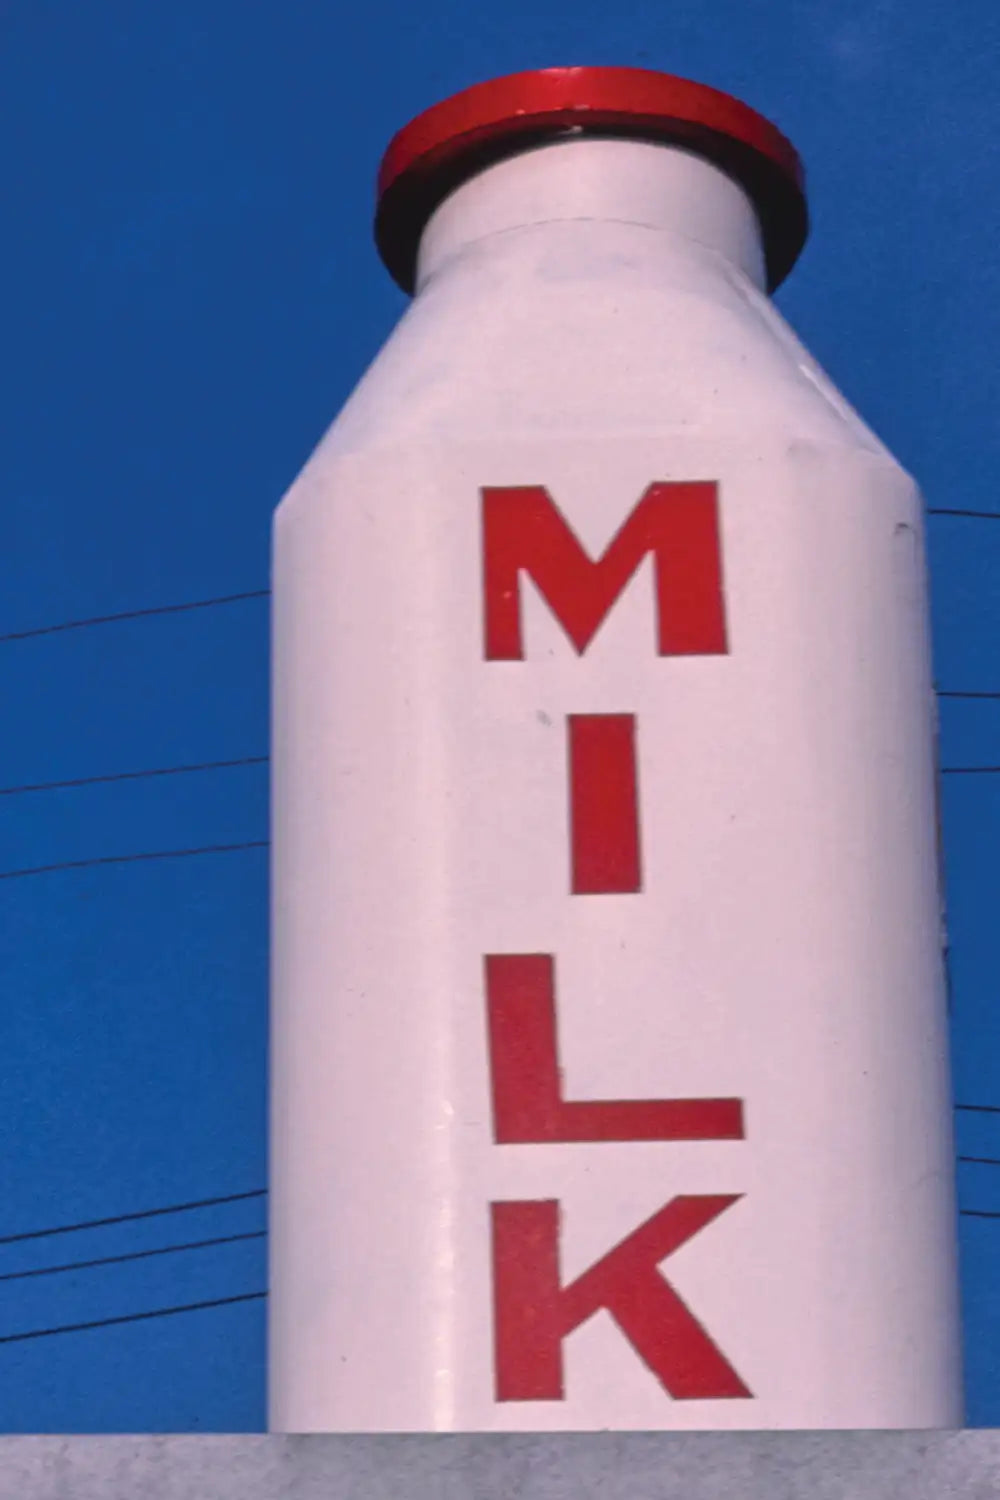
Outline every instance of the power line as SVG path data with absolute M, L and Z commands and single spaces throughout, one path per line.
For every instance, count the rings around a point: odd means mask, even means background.
M 0 797 L 64 789 L 73 789 L 102 784 L 111 784 L 128 781 L 268 764 L 271 758 L 267 753 L 206 762 L 102 774 L 85 777 L 13 785 L 0 788 Z M 942 774 L 965 774 L 1000 771 L 1000 765 L 942 767 Z M 939 692 L 938 696 L 962 698 L 1000 698 L 1000 693 L 987 693 Z
M 995 700 L 1000 699 L 1000 691 L 977 691 L 955 690 L 937 690 L 937 697 L 942 698 L 967 699 L 980 699 Z
M 204 1301 L 96 1320 L 42 1329 L 37 1329 L 15 1334 L 0 1335 L 0 1344 L 4 1344 L 67 1333 L 89 1330 L 241 1303 L 267 1298 L 267 1291 L 257 1291 Z
M 265 1187 L 254 1190 L 190 1201 L 139 1211 L 12 1234 L 0 1237 L 0 1246 L 66 1233 L 99 1228 L 171 1214 L 196 1210 L 266 1196 L 268 1191 Z
M 45 635 L 123 621 L 221 606 L 258 598 L 269 597 L 271 590 L 260 589 L 206 599 L 158 606 L 63 622 L 0 635 L 0 643 L 29 639 Z
M 17 1271 L 0 1274 L 0 1282 L 30 1278 L 86 1269 L 216 1246 L 267 1237 L 267 1230 L 258 1230 L 145 1250 L 51 1266 Z
M 72 788 L 189 773 L 268 763 L 270 756 L 258 755 L 210 762 L 179 765 L 162 768 L 122 772 L 40 783 L 0 787 L 0 796 L 10 796 L 19 794 Z
M 268 847 L 270 840 L 254 840 L 230 844 L 222 844 L 179 850 L 150 851 L 125 855 L 96 857 L 80 860 L 60 862 L 43 866 L 0 871 L 0 880 L 16 879 L 56 872 L 100 866 L 157 860 L 183 858 L 209 854 L 232 852 Z
M 1000 512 L 990 512 L 968 509 L 946 508 L 935 508 L 927 508 L 927 515 L 947 515 L 979 519 L 1000 520 Z
M 0 634 L 0 643 L 33 638 L 45 635 L 123 621 L 220 606 L 270 596 L 272 590 L 265 588 L 193 601 L 188 601 L 60 622 L 49 625 Z M 930 515 L 943 515 L 1000 521 L 1000 512 L 990 512 L 960 508 L 929 507 L 926 513 Z
M 975 1104 L 965 1103 L 956 1103 L 954 1107 L 957 1111 L 977 1112 L 995 1114 L 1000 1114 L 1000 1105 Z
M 127 1223 L 267 1196 L 269 1190 L 261 1188 L 243 1192 L 62 1225 L 0 1237 L 0 1245 L 18 1243 L 56 1235 Z M 208 1238 L 196 1241 L 45 1267 L 0 1274 L 1 1282 L 80 1270 L 267 1237 L 266 1229 Z M 234 1298 L 106 1320 L 115 1323 L 220 1305 L 229 1301 L 239 1301 L 263 1296 L 267 1293 L 253 1293 Z M 0 1338 L 0 1342 L 106 1325 L 103 1321 Z M 959 1162 L 1000 1165 L 1000 1159 L 961 1154 L 956 1158 Z M 960 1209 L 962 1215 L 1000 1219 L 1000 1211 Z M 956 1109 L 1000 1113 L 1000 1106 L 957 1104 Z

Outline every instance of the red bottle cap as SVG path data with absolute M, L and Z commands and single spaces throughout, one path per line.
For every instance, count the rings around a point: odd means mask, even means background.
M 475 85 L 427 109 L 396 134 L 386 151 L 379 171 L 375 237 L 383 261 L 401 288 L 412 293 L 419 238 L 431 214 L 447 195 L 478 171 L 521 150 L 559 139 L 572 132 L 681 145 L 709 159 L 739 183 L 755 205 L 761 224 L 770 290 L 778 286 L 792 269 L 809 231 L 803 169 L 795 149 L 774 125 L 739 100 L 704 85 L 655 71 L 620 67 L 574 67 L 518 73 Z

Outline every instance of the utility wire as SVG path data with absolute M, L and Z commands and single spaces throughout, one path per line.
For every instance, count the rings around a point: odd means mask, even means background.
M 258 598 L 269 597 L 271 590 L 260 589 L 206 599 L 145 608 L 100 616 L 66 621 L 20 631 L 10 632 L 0 635 L 0 643 L 22 640 L 72 630 L 123 621 L 221 606 Z
M 183 602 L 60 622 L 49 625 L 0 634 L 0 644 L 71 630 L 82 629 L 105 624 L 226 605 L 253 599 L 269 597 L 272 591 L 266 588 L 200 600 Z M 979 519 L 1000 520 L 1000 513 L 958 508 L 931 507 L 925 512 L 929 515 L 946 515 Z
M 62 1234 L 110 1226 L 211 1207 L 268 1196 L 268 1187 L 174 1204 L 112 1216 L 49 1227 L 0 1237 L 0 1246 Z M 1000 1114 L 1000 1105 L 958 1103 L 953 1107 L 959 1111 L 994 1113 Z M 1000 1159 L 959 1156 L 959 1160 L 996 1162 L 1000 1166 Z
M 206 599 L 158 606 L 81 619 L 65 621 L 21 631 L 0 634 L 0 643 L 31 638 L 48 634 L 122 621 L 225 605 L 252 599 L 270 597 L 271 590 L 266 588 Z M 958 508 L 929 507 L 925 513 L 929 515 L 946 515 L 1000 521 L 1000 513 Z
M 139 1211 L 12 1234 L 0 1237 L 0 1245 L 18 1243 L 55 1235 L 110 1226 L 166 1215 L 197 1210 L 266 1196 L 268 1191 L 265 1187 L 254 1190 L 190 1201 Z
M 937 697 L 942 698 L 1000 700 L 1000 691 L 970 691 L 948 690 L 937 690 Z
M 49 625 L 0 634 L 0 644 L 72 630 L 82 629 L 105 624 L 227 605 L 248 600 L 269 597 L 272 592 L 268 587 L 200 600 L 182 602 L 59 622 Z M 1000 521 L 1000 513 L 958 508 L 931 507 L 927 509 L 927 515 L 943 515 Z
M 167 859 L 175 859 L 210 854 L 231 852 L 269 847 L 269 840 L 253 840 L 236 843 L 205 846 L 190 849 L 151 851 L 125 855 L 96 857 L 80 860 L 60 862 L 42 866 L 0 871 L 0 880 L 19 879 L 49 873 L 100 866 Z
M 177 765 L 163 768 L 122 772 L 40 783 L 0 787 L 0 796 L 10 796 L 19 794 L 80 787 L 134 780 L 268 763 L 270 756 L 258 755 L 202 763 Z
M 0 1274 L 0 1283 L 72 1272 L 131 1262 L 171 1254 L 193 1251 L 268 1237 L 268 1230 L 262 1229 L 143 1250 L 49 1266 L 8 1272 Z M 959 1155 L 958 1162 L 1000 1165 L 1000 1158 Z M 960 1212 L 976 1212 L 972 1210 L 960 1210 Z
M 994 520 L 1000 520 L 1000 512 L 990 512 L 968 509 L 946 508 L 933 507 L 927 509 L 927 515 L 950 515 L 970 518 Z
M 56 1235 L 131 1222 L 267 1196 L 268 1189 L 261 1188 L 240 1193 L 219 1196 L 87 1221 L 83 1221 L 0 1237 L 0 1246 Z M 209 1238 L 197 1241 L 75 1262 L 49 1267 L 0 1274 L 0 1282 L 72 1271 L 266 1237 L 267 1231 L 261 1230 Z M 956 1158 L 959 1162 L 1000 1165 L 1000 1158 L 961 1154 Z M 1000 1113 L 1000 1106 L 957 1104 L 955 1109 Z M 964 1209 L 960 1213 L 976 1216 L 1000 1218 L 1000 1212 Z
M 265 1290 L 241 1294 L 114 1317 L 34 1330 L 13 1334 L 0 1335 L 0 1345 L 68 1333 L 73 1333 L 210 1309 L 258 1300 L 265 1300 L 268 1294 Z M 965 1216 L 1000 1220 L 1000 1212 L 967 1209 L 959 1211 Z
M 58 1265 L 17 1271 L 0 1274 L 0 1282 L 50 1275 L 127 1262 L 169 1254 L 267 1237 L 267 1230 L 258 1230 L 138 1251 Z
M 241 1303 L 267 1298 L 267 1291 L 257 1291 L 204 1301 L 96 1320 L 28 1331 L 12 1334 L 0 1335 L 0 1344 L 5 1344 L 61 1334 L 89 1330 Z
M 200 763 L 182 764 L 171 766 L 96 775 L 85 777 L 12 785 L 0 788 L 0 797 L 65 789 L 73 789 L 102 784 L 107 784 L 216 770 L 269 764 L 271 757 L 266 754 L 261 754 Z M 1000 772 L 1000 765 L 942 767 L 942 774 L 963 774 Z M 1000 698 L 1000 693 L 942 693 L 937 696 L 959 697 Z

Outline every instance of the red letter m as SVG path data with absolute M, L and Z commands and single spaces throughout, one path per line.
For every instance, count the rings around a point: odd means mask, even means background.
M 529 574 L 579 653 L 583 654 L 614 603 L 646 555 L 653 555 L 656 581 L 657 637 L 659 655 L 725 654 L 727 650 L 715 482 L 651 483 L 598 560 L 589 557 L 543 486 L 488 488 L 482 490 L 484 566 L 484 653 L 487 660 L 523 660 L 519 579 L 521 569 Z

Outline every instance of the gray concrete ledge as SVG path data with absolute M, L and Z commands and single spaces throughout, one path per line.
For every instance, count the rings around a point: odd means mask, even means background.
M 0 1438 L 0 1497 L 4 1500 L 952 1500 L 996 1500 L 1000 1495 L 1000 1430 L 909 1433 L 616 1434 L 447 1436 L 20 1436 Z

